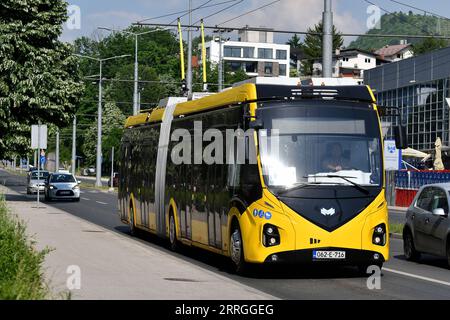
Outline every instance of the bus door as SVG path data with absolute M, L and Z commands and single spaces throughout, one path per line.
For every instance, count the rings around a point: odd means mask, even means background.
M 224 166 L 220 164 L 209 165 L 208 175 L 209 173 L 209 189 L 207 203 L 208 201 L 208 225 L 209 245 L 214 247 L 221 248 L 222 246 L 221 212 L 223 212 L 222 197 L 222 191 L 223 170 Z
M 130 182 L 132 159 L 132 149 L 131 144 L 127 142 L 128 143 L 123 143 L 122 147 L 123 149 L 121 153 L 123 158 L 121 160 L 121 167 L 120 165 L 121 172 L 119 173 L 120 185 L 121 186 L 120 191 L 119 197 L 120 199 L 119 203 L 120 207 L 121 217 L 122 220 L 128 220 L 128 212 L 130 200 Z

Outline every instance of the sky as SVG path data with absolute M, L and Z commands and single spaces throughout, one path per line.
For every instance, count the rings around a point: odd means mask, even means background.
M 137 21 L 172 13 L 188 10 L 189 0 L 68 0 L 69 4 L 74 6 L 70 14 L 69 24 L 65 26 L 61 40 L 70 42 L 81 36 L 87 36 L 95 38 L 106 36 L 108 32 L 96 29 L 100 27 L 122 29 Z M 243 27 L 247 25 L 254 27 L 268 27 L 283 30 L 304 31 L 321 20 L 324 0 L 280 0 L 280 1 L 260 10 L 229 22 L 222 26 Z M 417 13 L 421 12 L 401 5 L 390 0 L 332 0 L 333 4 L 334 23 L 342 33 L 365 33 L 373 20 L 375 12 L 370 10 L 371 2 L 377 5 L 381 11 L 412 11 Z M 234 6 L 205 20 L 205 25 L 215 26 L 246 12 L 272 2 L 274 0 L 235 0 L 229 1 L 226 3 L 193 12 L 193 23 L 235 3 Z M 398 0 L 401 2 L 445 16 L 450 17 L 450 0 Z M 206 3 L 206 6 L 223 3 L 228 0 L 192 0 L 192 4 L 194 8 Z M 176 14 L 171 16 L 147 21 L 154 23 L 172 23 L 180 14 Z M 276 35 L 275 42 L 285 42 L 289 36 L 283 35 Z M 188 15 L 182 18 L 182 24 L 188 24 Z M 346 37 L 344 44 L 348 44 L 354 38 Z

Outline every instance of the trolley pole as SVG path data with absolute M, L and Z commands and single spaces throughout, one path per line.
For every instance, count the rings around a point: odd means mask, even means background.
M 191 29 L 192 28 L 188 27 L 188 57 L 187 61 L 188 65 L 187 78 L 187 82 L 188 96 L 190 97 L 192 94 L 192 34 Z M 189 26 L 191 26 L 192 22 L 192 0 L 189 0 Z

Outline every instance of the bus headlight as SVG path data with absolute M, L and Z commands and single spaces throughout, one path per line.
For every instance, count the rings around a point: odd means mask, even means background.
M 386 244 L 386 226 L 383 222 L 383 224 L 377 225 L 374 229 L 372 239 L 372 243 L 376 245 L 383 246 Z
M 266 248 L 267 247 L 275 246 L 280 244 L 280 237 L 279 233 L 278 228 L 272 225 L 269 224 L 265 224 L 263 228 L 263 244 Z

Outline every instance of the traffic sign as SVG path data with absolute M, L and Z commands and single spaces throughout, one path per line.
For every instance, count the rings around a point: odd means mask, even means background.
M 31 148 L 34 149 L 47 149 L 47 125 L 32 125 L 31 136 Z M 38 135 L 39 136 L 39 140 L 41 141 L 38 141 Z

